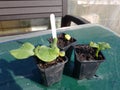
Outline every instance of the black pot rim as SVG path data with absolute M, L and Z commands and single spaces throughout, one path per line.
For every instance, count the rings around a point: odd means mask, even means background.
M 78 44 L 74 46 L 74 51 L 77 61 L 84 63 L 88 63 L 86 62 L 91 63 L 89 62 L 93 63 L 97 62 L 101 62 L 105 61 L 105 57 L 101 51 L 99 53 L 102 55 L 103 59 L 101 60 L 98 59 L 94 60 L 79 60 L 78 56 L 76 55 L 78 55 L 76 51 L 76 46 L 86 45 L 90 45 L 88 44 Z
M 63 58 L 65 58 L 64 62 L 61 62 L 51 66 L 47 68 L 41 68 L 39 65 L 38 63 L 37 65 L 41 71 L 44 71 L 55 67 L 59 65 L 64 64 L 68 61 L 68 59 L 65 55 Z
M 74 39 L 76 38 L 70 37 L 75 41 L 66 46 L 62 47 L 58 46 L 61 50 L 65 50 L 71 46 L 72 46 L 76 45 L 76 41 L 78 40 Z M 65 33 L 61 32 L 63 33 L 58 33 L 58 36 L 60 34 L 64 34 L 65 36 Z M 49 38 L 48 41 L 50 42 Z

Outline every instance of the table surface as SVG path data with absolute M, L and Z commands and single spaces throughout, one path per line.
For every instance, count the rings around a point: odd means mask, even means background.
M 40 74 L 36 65 L 32 57 L 28 59 L 22 60 L 17 60 L 10 55 L 9 52 L 11 50 L 19 47 L 22 43 L 27 42 L 29 42 L 35 45 L 42 44 L 50 45 L 49 44 L 47 40 L 51 35 L 51 31 L 47 31 L 31 33 L 27 34 L 19 35 L 4 37 L 0 37 L 0 90 L 120 90 L 120 36 L 109 30 L 109 29 L 99 25 L 93 24 L 89 24 L 87 25 L 82 25 L 69 28 L 59 29 L 58 33 L 62 32 L 70 34 L 73 37 L 77 39 L 77 43 L 80 44 L 87 44 L 91 41 L 100 42 L 107 42 L 111 45 L 111 49 L 104 51 L 102 51 L 106 58 L 106 60 L 102 63 L 101 64 L 96 73 L 97 77 L 93 77 L 92 79 L 88 80 L 84 79 L 82 80 L 78 80 L 72 77 L 71 73 L 73 69 L 74 54 L 72 54 L 72 57 L 70 67 L 67 67 L 68 74 L 65 70 L 64 72 L 61 81 L 49 87 L 43 86 L 45 85 L 40 84 L 41 79 Z

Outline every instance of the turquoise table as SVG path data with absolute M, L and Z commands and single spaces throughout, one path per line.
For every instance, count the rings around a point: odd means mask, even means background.
M 40 74 L 36 65 L 32 57 L 28 59 L 24 60 L 17 60 L 12 57 L 9 53 L 9 50 L 17 48 L 23 43 L 26 42 L 30 42 L 35 45 L 41 44 L 45 44 L 47 45 L 49 44 L 47 40 L 51 35 L 51 31 L 50 30 L 46 31 L 41 31 L 37 32 L 11 36 L 4 37 L 0 37 L 0 90 L 120 90 L 120 36 L 109 30 L 109 29 L 99 25 L 92 24 L 88 24 L 88 25 L 75 26 L 75 27 L 59 29 L 57 33 L 64 32 L 69 34 L 73 37 L 77 39 L 77 43 L 82 44 L 87 43 L 87 44 L 91 41 L 100 42 L 102 41 L 110 43 L 111 47 L 112 47 L 110 50 L 102 51 L 106 58 L 106 61 L 101 64 L 96 74 L 99 77 L 94 77 L 90 80 L 85 80 L 87 79 L 81 80 L 77 80 L 71 76 L 72 70 L 74 65 L 73 64 L 74 58 L 72 54 L 72 57 L 70 66 L 68 69 L 67 74 L 65 70 L 61 81 L 49 87 L 46 87 L 41 84 L 40 83 L 41 79 Z

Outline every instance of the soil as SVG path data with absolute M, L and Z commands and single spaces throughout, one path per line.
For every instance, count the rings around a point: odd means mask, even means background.
M 38 63 L 40 67 L 44 69 L 49 67 L 53 65 L 57 65 L 56 64 L 64 62 L 64 61 L 63 57 L 59 57 L 57 58 L 51 62 L 44 62 L 38 59 L 37 60 L 37 65 Z
M 58 42 L 57 43 L 58 47 L 62 48 L 76 41 L 75 39 L 71 37 L 70 41 L 69 39 L 68 41 L 65 37 L 65 33 L 60 33 L 59 35 L 58 33 L 57 39 L 58 37 Z M 52 42 L 52 38 L 51 39 L 50 37 L 49 42 Z
M 101 55 L 101 51 L 98 55 L 98 57 L 95 56 L 96 50 L 96 48 L 93 48 L 88 45 L 78 45 L 75 47 L 76 53 L 77 51 L 77 56 L 78 56 L 80 61 L 87 60 L 87 61 L 94 60 L 103 60 L 104 58 L 102 54 Z

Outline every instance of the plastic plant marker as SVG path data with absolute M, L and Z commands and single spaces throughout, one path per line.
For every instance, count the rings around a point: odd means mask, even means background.
M 55 15 L 54 14 L 50 14 L 50 19 L 52 31 L 52 35 L 53 39 L 56 38 L 57 38 L 56 30 L 55 19 Z

